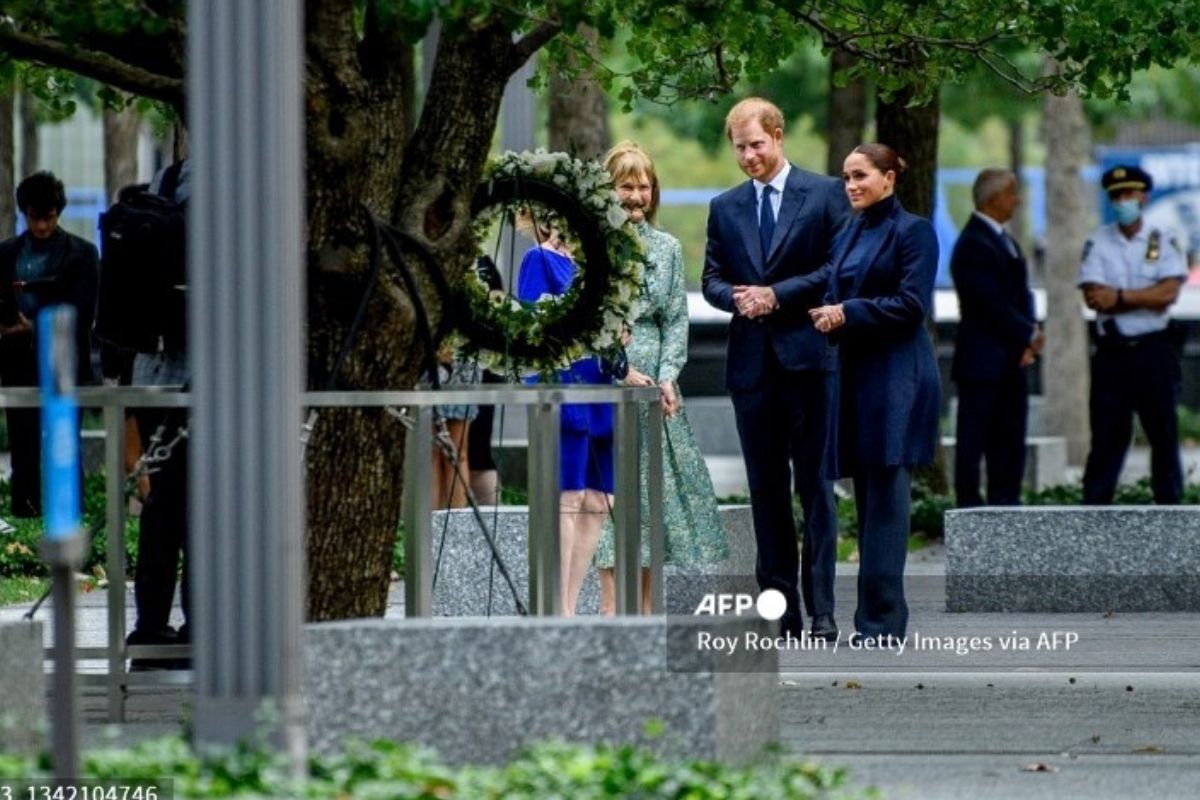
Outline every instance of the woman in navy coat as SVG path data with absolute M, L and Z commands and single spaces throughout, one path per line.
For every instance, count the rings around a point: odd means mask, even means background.
M 843 176 L 851 206 L 858 214 L 844 232 L 834 254 L 825 305 L 809 311 L 817 330 L 831 335 L 839 345 L 841 372 L 838 436 L 838 475 L 853 477 L 858 517 L 860 560 L 855 626 L 858 635 L 888 642 L 886 637 L 904 638 L 909 618 L 902 585 L 910 522 L 911 470 L 933 462 L 938 426 L 940 386 L 932 345 L 923 323 L 930 311 L 938 258 L 938 243 L 929 221 L 905 211 L 894 196 L 895 183 L 905 169 L 905 162 L 887 145 L 867 144 L 858 147 L 845 159 Z

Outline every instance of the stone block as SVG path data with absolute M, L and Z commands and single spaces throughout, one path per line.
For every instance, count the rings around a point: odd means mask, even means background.
M 1066 474 L 1068 466 L 1067 445 L 1065 437 L 1055 436 L 1028 436 L 1026 440 L 1026 463 L 1022 484 L 1025 488 L 1037 491 L 1067 483 Z M 952 487 L 954 482 L 954 469 L 956 453 L 956 437 L 942 437 L 947 478 Z M 986 486 L 986 462 L 982 462 L 981 471 L 982 485 Z
M 479 616 L 512 615 L 517 613 L 511 590 L 496 567 L 489 548 L 470 510 L 433 511 L 431 530 L 435 565 L 433 600 L 434 614 L 442 616 Z M 528 603 L 528 509 L 524 506 L 483 507 L 482 513 L 492 533 L 502 560 L 506 566 L 523 603 Z M 730 547 L 730 557 L 719 565 L 688 571 L 722 575 L 755 575 L 756 548 L 749 506 L 723 506 L 721 515 Z M 599 583 L 593 568 L 585 580 L 577 607 L 579 614 L 596 614 L 599 608 Z M 694 607 L 673 607 L 668 591 L 668 612 L 689 613 Z M 666 565 L 664 573 L 668 578 L 681 573 L 671 565 Z
M 947 606 L 950 611 L 967 612 L 1200 612 L 1200 507 L 1131 506 L 1127 507 L 1053 507 L 991 508 L 948 511 L 945 528 Z
M 1045 396 L 1033 394 L 1028 399 L 1027 437 L 1052 436 L 1059 432 L 1049 430 L 1046 419 Z M 948 403 L 948 412 L 951 434 L 956 430 L 958 403 L 958 396 L 953 396 Z
M 348 738 L 386 738 L 434 747 L 450 764 L 501 762 L 532 744 L 550 739 L 596 744 L 641 744 L 671 757 L 717 759 L 742 763 L 779 738 L 777 650 L 744 651 L 726 664 L 670 662 L 667 640 L 687 637 L 696 626 L 730 635 L 770 635 L 770 624 L 756 617 L 719 619 L 626 617 L 558 619 L 552 618 L 361 620 L 311 625 L 306 628 L 305 651 L 310 744 L 318 753 L 341 750 Z M 666 732 L 660 737 L 647 737 L 647 722 L 661 721 Z
M 0 623 L 0 729 L 0 753 L 35 753 L 44 748 L 46 728 L 45 719 L 46 692 L 43 662 L 43 635 L 41 623 L 22 621 Z

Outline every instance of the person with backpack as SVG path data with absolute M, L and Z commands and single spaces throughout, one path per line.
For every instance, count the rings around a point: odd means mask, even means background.
M 186 322 L 186 205 L 190 195 L 190 162 L 185 160 L 162 169 L 149 184 L 129 187 L 120 191 L 117 202 L 101 219 L 103 253 L 96 333 L 110 356 L 103 367 L 107 378 L 119 379 L 124 371 L 135 386 L 186 386 L 190 380 L 185 338 Z M 176 437 L 188 426 L 186 409 L 138 409 L 134 415 L 143 448 L 172 445 L 169 459 L 155 465 L 142 506 L 134 583 L 136 623 L 126 639 L 126 645 L 190 644 L 190 590 L 187 563 L 187 439 Z M 189 659 L 135 659 L 130 670 L 191 668 Z M 182 559 L 183 626 L 176 631 L 169 621 Z
M 16 193 L 17 207 L 24 216 L 26 231 L 0 244 L 0 385 L 7 387 L 38 387 L 36 315 L 45 307 L 64 303 L 73 306 L 76 316 L 77 384 L 91 384 L 91 331 L 97 295 L 98 255 L 95 245 L 59 227 L 59 218 L 67 203 L 64 185 L 51 171 L 39 171 L 20 182 Z M 41 515 L 41 433 L 39 408 L 9 408 L 6 413 L 11 453 L 11 514 L 16 517 L 37 517 Z

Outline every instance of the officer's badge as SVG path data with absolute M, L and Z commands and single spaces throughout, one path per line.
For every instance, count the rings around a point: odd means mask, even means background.
M 1157 262 L 1161 254 L 1161 232 L 1157 230 L 1151 230 L 1145 257 L 1147 262 Z
M 1123 168 L 1117 167 L 1119 168 L 1114 169 L 1111 176 L 1115 179 L 1122 179 L 1126 177 L 1126 170 Z

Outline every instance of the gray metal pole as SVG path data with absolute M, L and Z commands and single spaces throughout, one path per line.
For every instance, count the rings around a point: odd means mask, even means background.
M 406 574 L 405 579 L 405 614 L 409 617 L 429 616 L 432 612 L 433 569 L 431 509 L 432 476 L 430 470 L 430 449 L 432 445 L 432 407 L 420 406 L 409 410 L 416 423 L 406 434 L 403 512 L 405 531 Z
M 649 403 L 649 423 L 647 427 L 647 441 L 643 443 L 648 455 L 648 484 L 641 488 L 647 493 L 649 510 L 648 533 L 650 538 L 651 612 L 655 614 L 665 613 L 665 602 L 663 580 L 663 568 L 665 556 L 665 544 L 663 522 L 663 457 L 664 421 L 660 403 Z
M 263 732 L 265 718 L 273 722 L 272 736 L 298 766 L 303 764 L 302 655 L 304 508 L 301 441 L 303 375 L 304 187 L 302 3 L 195 0 L 188 4 L 189 53 L 188 86 L 193 185 L 189 213 L 189 331 L 193 410 L 190 441 L 190 562 L 194 589 L 196 698 L 194 729 L 198 743 L 228 744 Z
M 125 416 L 123 407 L 117 405 L 104 408 L 105 431 L 106 507 L 106 536 L 108 583 L 107 597 L 108 615 L 108 675 L 107 682 L 108 718 L 110 722 L 124 722 L 125 710 L 125 593 L 126 589 L 124 577 L 126 573 L 124 533 L 126 500 L 124 492 L 125 474 L 124 452 L 125 434 Z
M 614 508 L 614 559 L 616 591 L 616 614 L 635 615 L 640 613 L 641 558 L 640 545 L 641 526 L 640 522 L 639 415 L 639 404 L 631 399 L 618 403 L 616 408 L 615 455 L 616 466 Z
M 562 614 L 562 593 L 560 525 L 560 406 L 548 402 L 529 407 L 529 526 L 529 606 L 531 614 L 545 616 Z

